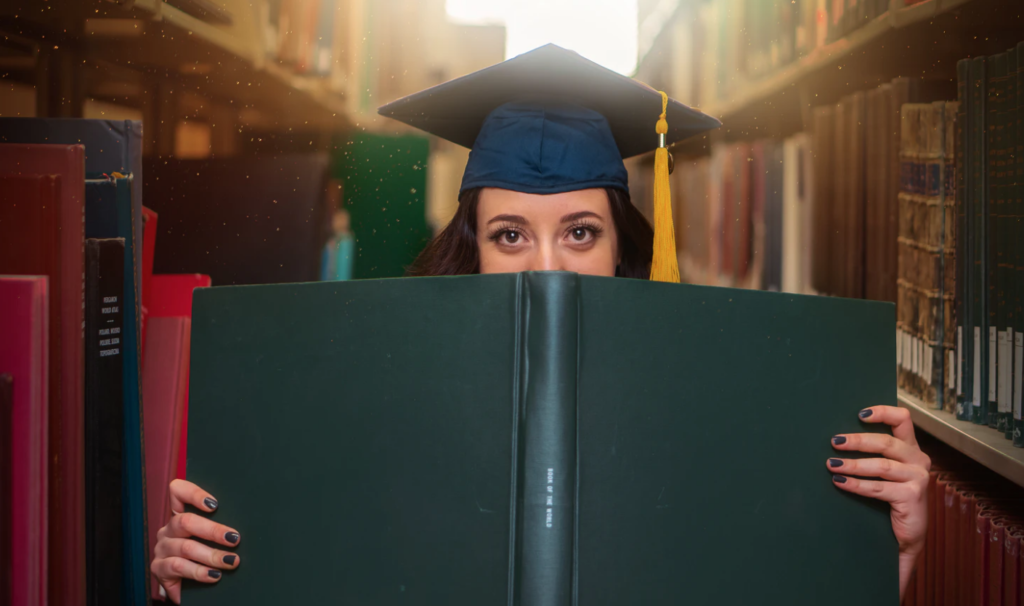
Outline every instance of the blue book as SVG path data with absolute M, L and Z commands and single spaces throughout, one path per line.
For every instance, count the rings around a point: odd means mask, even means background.
M 67 118 L 8 118 L 0 118 L 0 143 L 18 143 L 25 144 L 38 143 L 83 144 L 86 150 L 86 173 L 105 174 L 119 173 L 133 175 L 132 194 L 134 216 L 140 217 L 142 206 L 142 125 L 141 121 Z M 141 284 L 141 247 L 136 247 L 134 263 L 136 270 L 136 279 Z M 142 226 L 140 220 L 135 227 L 134 239 L 139 243 L 142 239 Z
M 143 606 L 147 604 L 148 588 L 148 540 L 145 519 L 146 512 L 143 451 L 142 405 L 140 375 L 140 334 L 138 265 L 134 259 L 138 257 L 141 239 L 137 236 L 141 225 L 141 215 L 136 213 L 132 192 L 135 180 L 131 176 L 124 178 L 88 178 L 85 185 L 86 207 L 86 238 L 125 238 L 122 356 L 123 364 L 122 383 L 124 408 L 123 417 L 122 472 L 123 476 L 122 495 L 123 566 L 121 604 L 128 606 Z

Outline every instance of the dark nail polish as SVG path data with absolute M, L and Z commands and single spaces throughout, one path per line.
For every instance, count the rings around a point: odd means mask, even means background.
M 214 579 L 218 579 L 221 578 L 222 573 L 218 570 L 214 570 L 212 569 L 208 571 L 209 578 L 210 577 Z
M 835 436 L 833 439 L 833 443 L 836 445 L 841 445 L 846 443 L 847 439 L 845 436 Z
M 842 465 L 843 461 L 839 459 L 831 458 L 830 460 L 829 458 L 829 463 L 830 467 L 838 467 Z
M 870 409 L 864 409 L 866 410 L 862 410 L 859 414 L 859 417 L 863 419 L 870 417 L 873 413 L 874 412 Z
M 216 510 L 218 506 L 218 502 L 214 499 L 210 497 L 204 498 L 204 503 L 209 509 Z
M 839 475 L 834 475 L 833 478 L 834 482 L 842 484 L 842 483 L 846 483 L 847 479 L 846 477 Z
M 230 565 L 234 565 L 237 556 L 235 555 L 225 555 L 222 559 L 225 564 Z
M 239 540 L 239 535 L 234 532 L 227 532 L 224 536 L 226 541 L 232 544 L 236 544 Z

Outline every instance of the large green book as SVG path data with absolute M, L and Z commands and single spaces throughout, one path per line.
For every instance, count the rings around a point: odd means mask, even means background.
M 897 606 L 898 552 L 886 504 L 847 493 L 834 486 L 826 461 L 833 456 L 832 435 L 885 430 L 858 420 L 861 408 L 895 401 L 895 313 L 886 303 L 545 272 L 198 289 L 194 295 L 187 478 L 210 491 L 221 503 L 213 518 L 240 531 L 240 566 L 215 584 L 186 584 L 183 602 L 193 606 L 212 604 L 438 604 L 551 606 L 577 604 L 808 604 Z

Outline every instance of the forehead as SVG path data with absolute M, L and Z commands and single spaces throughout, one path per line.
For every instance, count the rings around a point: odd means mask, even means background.
M 541 220 L 551 219 L 557 220 L 566 214 L 584 211 L 591 211 L 605 218 L 609 218 L 610 206 L 605 189 L 596 188 L 553 194 L 532 194 L 496 188 L 483 188 L 480 193 L 477 217 L 485 222 L 495 215 L 506 214 L 514 214 Z

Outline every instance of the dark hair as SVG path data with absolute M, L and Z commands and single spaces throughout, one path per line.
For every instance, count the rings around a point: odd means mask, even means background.
M 433 276 L 474 274 L 479 273 L 479 253 L 476 230 L 477 216 L 480 188 L 468 189 L 460 196 L 458 208 L 450 223 L 430 241 L 407 271 L 407 276 Z M 653 229 L 645 217 L 633 205 L 627 192 L 613 188 L 605 188 L 608 197 L 619 246 L 620 262 L 615 275 L 621 277 L 645 279 L 649 277 L 653 246 Z

